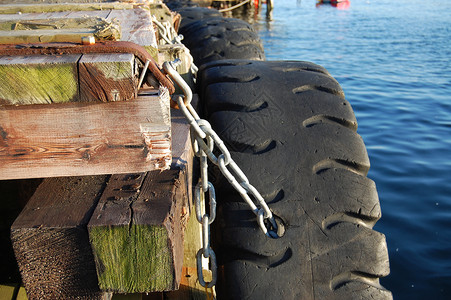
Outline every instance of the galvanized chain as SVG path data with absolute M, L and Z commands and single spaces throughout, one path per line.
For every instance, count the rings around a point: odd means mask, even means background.
M 215 254 L 210 245 L 210 224 L 214 221 L 216 214 L 216 196 L 214 187 L 212 183 L 208 181 L 208 164 L 207 159 L 217 166 L 225 177 L 230 183 L 239 193 L 257 217 L 257 222 L 265 235 L 272 238 L 279 238 L 277 231 L 278 226 L 273 215 L 265 201 L 255 187 L 250 184 L 248 179 L 232 158 L 230 153 L 225 144 L 213 129 L 208 121 L 200 118 L 197 113 L 191 105 L 192 93 L 189 87 L 175 69 L 180 60 L 176 60 L 173 62 L 165 62 L 163 65 L 165 72 L 177 83 L 184 93 L 184 97 L 179 95 L 174 98 L 190 125 L 192 144 L 194 153 L 200 160 L 200 179 L 195 188 L 195 203 L 196 217 L 199 223 L 202 224 L 203 247 L 197 252 L 197 270 L 199 281 L 202 286 L 210 288 L 215 285 L 217 276 L 217 267 Z M 209 258 L 212 275 L 212 280 L 209 282 L 205 282 L 202 272 L 202 257 Z M 209 214 L 202 212 L 202 208 L 206 208 L 205 194 L 208 192 Z M 214 148 L 220 152 L 219 156 L 213 153 Z M 270 224 L 265 224 L 266 219 Z

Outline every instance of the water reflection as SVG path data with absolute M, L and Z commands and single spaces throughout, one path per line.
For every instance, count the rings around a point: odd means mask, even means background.
M 325 6 L 330 6 L 334 7 L 338 9 L 342 9 L 344 10 L 349 8 L 350 6 L 350 1 L 346 0 L 317 0 L 316 6 L 318 7 Z

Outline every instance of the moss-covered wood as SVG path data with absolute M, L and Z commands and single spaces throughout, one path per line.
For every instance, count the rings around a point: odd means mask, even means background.
M 186 203 L 186 177 L 183 170 L 177 169 L 160 172 L 149 172 L 145 174 L 123 175 L 113 175 L 94 213 L 88 226 L 91 244 L 96 262 L 99 284 L 102 290 L 126 293 L 149 292 L 171 290 L 178 288 L 180 280 L 183 257 L 183 221 L 182 208 Z
M 0 299 L 9 300 L 14 300 L 16 295 L 18 291 L 18 287 L 17 285 L 9 284 L 0 285 Z
M 92 243 L 93 251 L 96 255 L 96 260 L 99 271 L 98 276 L 101 289 L 111 291 L 132 293 L 141 292 L 161 291 L 173 289 L 174 285 L 172 253 L 168 247 L 168 234 L 167 229 L 163 226 L 141 225 L 131 225 L 129 226 L 113 226 L 107 229 L 98 227 L 90 229 L 90 236 Z
M 6 56 L 0 57 L 0 97 L 0 104 L 11 104 L 15 105 L 57 103 L 76 101 L 79 96 L 78 74 L 77 65 L 80 55 L 51 56 Z
M 135 60 L 133 54 L 85 54 L 79 55 L 47 56 L 43 55 L 27 56 L 0 56 L 0 79 L 2 83 L 0 87 L 0 104 L 22 105 L 27 104 L 45 104 L 54 103 L 102 101 L 102 102 L 130 100 L 136 97 L 139 71 L 135 64 Z

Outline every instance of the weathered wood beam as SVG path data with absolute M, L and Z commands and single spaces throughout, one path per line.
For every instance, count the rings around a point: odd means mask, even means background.
M 184 237 L 184 259 L 180 285 L 179 290 L 166 292 L 164 299 L 169 300 L 201 300 L 208 299 L 205 288 L 200 285 L 197 274 L 197 268 L 196 255 L 198 251 L 202 246 L 201 235 L 201 225 L 198 223 L 194 211 L 190 215 Z M 208 282 L 212 279 L 211 271 L 204 270 L 203 272 L 204 280 Z
M 27 293 L 29 299 L 105 299 L 108 295 L 101 291 L 98 286 L 94 263 L 87 233 L 86 225 L 105 186 L 107 176 L 86 176 L 80 177 L 51 178 L 44 181 L 39 187 L 24 209 L 11 227 L 11 238 L 17 261 Z
M 59 20 L 63 21 L 67 19 L 90 18 L 101 18 L 106 20 L 107 22 L 119 24 L 121 31 L 121 36 L 120 40 L 133 42 L 142 46 L 149 46 L 157 48 L 157 43 L 154 28 L 152 22 L 150 10 L 141 5 L 137 5 L 132 9 L 95 10 L 93 11 L 65 11 L 36 13 L 10 14 L 0 15 L 0 20 L 7 22 L 25 22 L 28 20 L 35 20 L 39 19 L 44 20 L 52 20 L 56 22 Z
M 84 11 L 72 11 L 60 10 L 55 12 L 51 11 L 38 12 L 34 13 L 33 12 L 25 13 L 4 14 L 0 14 L 0 19 L 6 21 L 19 21 L 35 19 L 37 18 L 42 19 L 56 19 L 75 18 L 92 17 L 96 17 L 104 19 L 107 18 L 111 11 L 112 10 L 106 10 Z M 49 6 L 56 7 L 54 4 L 46 4 Z M 34 4 L 37 6 L 40 6 L 44 4 Z M 11 6 L 6 4 L 6 7 L 11 7 Z
M 128 41 L 133 42 L 142 46 L 149 46 L 157 48 L 157 43 L 151 17 L 151 12 L 147 9 L 139 7 L 134 9 L 128 10 L 112 10 L 108 16 L 106 20 L 109 21 L 117 20 L 121 27 L 122 32 L 121 39 L 123 41 Z
M 17 285 L 9 284 L 1 284 L 0 287 L 0 299 L 9 300 L 15 300 L 15 295 L 16 295 L 18 290 L 18 286 Z
M 126 176 L 113 175 L 88 226 L 90 238 L 98 272 L 99 285 L 103 290 L 126 293 L 147 292 L 177 289 L 180 278 L 180 272 L 175 272 L 182 267 L 183 248 L 181 225 L 181 214 L 184 195 L 179 186 L 185 184 L 178 170 L 168 170 L 163 172 L 155 171 L 140 175 L 146 178 L 142 184 L 136 182 L 129 186 L 130 179 Z
M 87 175 L 127 173 L 169 168 L 171 160 L 171 143 L 169 105 L 169 99 L 150 94 L 141 96 L 131 101 L 122 101 L 106 103 L 70 103 L 47 105 L 0 106 L 0 175 L 0 179 Z
M 188 189 L 189 193 L 189 217 L 184 235 L 184 252 L 183 265 L 179 289 L 174 291 L 164 292 L 164 299 L 171 300 L 197 300 L 209 299 L 205 289 L 200 284 L 198 280 L 196 255 L 198 251 L 202 246 L 202 236 L 201 227 L 196 218 L 194 205 L 192 202 L 192 189 L 191 185 Z M 176 110 L 173 113 L 173 126 L 178 123 L 178 119 L 182 125 L 184 118 L 180 112 L 181 111 Z M 204 281 L 210 281 L 212 277 L 211 271 L 203 270 Z M 193 98 L 193 106 L 196 107 L 198 100 L 196 93 Z M 192 152 L 188 144 L 186 149 L 190 149 L 186 154 L 192 155 Z M 174 130 L 173 133 L 173 139 L 175 140 L 178 138 Z M 189 181 L 192 185 L 194 179 L 190 177 Z M 208 265 L 203 267 L 208 270 Z M 194 174 L 191 170 L 189 174 Z
M 178 290 L 166 292 L 164 294 L 164 299 L 171 300 L 199 300 L 208 299 L 205 289 L 199 284 L 197 273 L 197 265 L 196 256 L 198 251 L 202 246 L 202 237 L 201 226 L 198 222 L 195 215 L 193 202 L 192 204 L 190 200 L 190 210 L 189 217 L 184 236 L 184 252 L 183 265 L 180 285 Z M 211 280 L 212 276 L 211 271 L 204 270 L 203 274 L 204 278 L 207 282 Z M 176 114 L 176 118 L 182 118 L 179 113 L 179 110 L 173 113 Z M 196 105 L 197 101 L 197 97 L 194 94 L 193 105 Z M 189 199 L 193 199 L 191 193 Z M 193 188 L 189 188 L 190 193 Z M 192 178 L 190 178 L 190 182 L 192 183 Z
M 75 101 L 79 98 L 79 91 L 77 63 L 81 56 L 77 55 L 51 56 L 38 55 L 36 56 L 0 56 L 0 80 L 2 83 L 0 86 L 0 104 L 8 104 L 17 105 L 28 104 L 57 103 Z
M 52 103 L 101 101 L 105 102 L 129 100 L 136 98 L 138 79 L 138 69 L 135 65 L 135 57 L 131 54 L 85 54 L 77 55 L 48 56 L 44 55 L 24 56 L 0 56 L 0 79 L 2 83 L 0 87 L 0 105 L 48 104 Z
M 39 2 L 38 4 L 17 4 L 16 1 L 10 1 L 10 4 L 0 4 L 0 14 L 37 13 L 57 12 L 68 11 L 88 11 L 109 10 L 116 9 L 114 10 L 133 9 L 137 4 L 122 2 L 115 2 L 93 3 L 66 3 L 69 1 L 65 1 L 65 3 L 51 3 L 53 4 Z
M 149 292 L 171 290 L 177 289 L 181 278 L 183 255 L 183 237 L 190 204 L 192 180 L 191 160 L 192 160 L 189 136 L 189 127 L 183 118 L 177 113 L 172 120 L 174 157 L 171 170 L 161 172 L 153 171 L 146 174 L 120 175 L 113 175 L 88 225 L 91 243 L 96 262 L 99 284 L 103 290 L 126 293 Z
M 86 16 L 82 18 L 45 18 L 37 16 L 33 16 L 34 18 L 29 19 L 24 16 L 20 19 L 8 20 L 6 15 L 0 15 L 0 44 L 40 43 L 44 42 L 48 43 L 53 42 L 72 42 L 81 43 L 83 37 L 95 37 L 95 39 L 100 41 L 105 40 L 119 40 L 121 35 L 120 25 L 116 22 L 112 21 L 107 21 L 103 18 Z

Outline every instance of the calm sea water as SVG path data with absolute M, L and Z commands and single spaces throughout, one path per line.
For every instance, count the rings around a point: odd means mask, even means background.
M 369 177 L 377 183 L 383 214 L 375 229 L 386 235 L 390 259 L 391 275 L 381 280 L 382 284 L 393 292 L 395 299 L 451 299 L 451 0 L 352 0 L 349 9 L 341 10 L 325 5 L 316 8 L 314 0 L 276 0 L 271 20 L 265 17 L 265 6 L 258 16 L 250 16 L 263 41 L 268 60 L 294 59 L 311 61 L 324 66 L 339 81 L 355 111 L 359 126 L 358 131 L 366 143 L 372 166 Z

